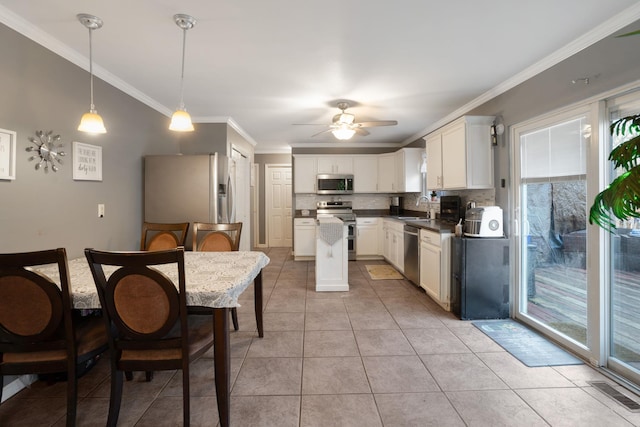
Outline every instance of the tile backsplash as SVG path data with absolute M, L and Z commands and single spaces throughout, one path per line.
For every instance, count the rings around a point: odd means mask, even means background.
M 315 210 L 317 201 L 334 200 L 352 201 L 353 209 L 361 210 L 364 209 L 388 209 L 390 205 L 390 195 L 384 194 L 367 194 L 347 195 L 335 196 L 308 194 L 295 194 L 295 209 L 298 210 L 304 209 Z
M 295 194 L 295 209 L 300 210 L 304 209 L 315 210 L 317 201 L 332 200 L 337 200 L 352 201 L 353 208 L 357 210 L 376 209 L 374 210 L 389 209 L 391 197 L 397 195 L 403 197 L 403 208 L 406 210 L 428 212 L 432 207 L 439 213 L 439 201 L 435 202 L 429 202 L 422 200 L 417 207 L 416 202 L 421 193 L 405 193 L 403 194 L 363 194 L 332 196 L 325 196 L 313 194 Z M 442 191 L 438 192 L 438 198 L 442 195 L 459 195 L 461 198 L 463 208 L 468 201 L 474 200 L 478 206 L 490 206 L 495 205 L 495 189 L 489 189 L 487 190 L 472 190 Z

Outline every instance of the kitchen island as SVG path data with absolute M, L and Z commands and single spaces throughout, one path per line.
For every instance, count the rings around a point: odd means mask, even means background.
M 316 256 L 315 261 L 316 291 L 320 292 L 329 291 L 349 291 L 348 276 L 348 246 L 347 237 L 348 233 L 347 226 L 342 220 L 334 217 L 328 217 L 326 218 L 317 218 L 316 223 Z

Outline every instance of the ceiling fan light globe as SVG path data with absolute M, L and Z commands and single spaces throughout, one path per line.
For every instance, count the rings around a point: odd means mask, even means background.
M 95 110 L 91 110 L 83 115 L 80 123 L 78 127 L 78 131 L 97 134 L 103 134 L 107 132 L 102 118 Z
M 169 129 L 173 131 L 183 132 L 187 132 L 194 131 L 194 127 L 190 115 L 184 110 L 179 110 L 181 109 L 175 111 L 172 117 Z
M 356 131 L 353 129 L 342 127 L 343 128 L 339 128 L 332 130 L 332 133 L 336 139 L 341 140 L 348 140 L 353 137 Z

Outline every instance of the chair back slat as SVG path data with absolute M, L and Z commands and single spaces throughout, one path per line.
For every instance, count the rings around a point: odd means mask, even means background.
M 61 274 L 60 287 L 48 277 L 28 269 L 34 265 L 58 264 L 60 271 L 67 269 L 66 252 L 62 249 L 16 254 L 0 254 L 0 341 L 5 349 L 10 348 L 14 351 L 29 351 L 66 348 L 68 346 L 74 347 L 73 339 L 65 339 L 65 323 L 71 323 L 71 301 L 66 274 Z M 63 294 L 67 294 L 67 300 L 63 300 Z M 73 324 L 68 326 L 73 330 Z
M 188 234 L 189 222 L 179 223 L 158 223 L 144 222 L 142 228 L 140 251 L 155 251 L 172 249 L 181 246 L 185 246 L 186 240 Z
M 194 222 L 192 231 L 193 243 L 193 251 L 235 251 L 239 250 L 240 239 L 242 228 L 242 222 L 224 224 L 206 223 Z

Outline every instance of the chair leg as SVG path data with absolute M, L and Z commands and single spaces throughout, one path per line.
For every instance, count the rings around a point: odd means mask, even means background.
M 123 384 L 123 377 L 122 372 L 115 369 L 115 367 L 112 367 L 111 376 L 111 389 L 108 418 L 107 422 L 107 426 L 112 427 L 116 427 L 119 415 L 120 407 L 122 398 Z
M 232 309 L 231 307 L 231 315 L 234 328 L 235 332 L 239 330 L 239 326 L 237 314 L 237 310 L 234 306 Z
M 125 376 L 127 381 L 132 381 L 133 377 L 133 375 L 132 371 L 125 371 Z
M 76 425 L 77 407 L 77 383 L 78 383 L 75 366 L 74 368 L 68 369 L 67 375 L 67 400 L 66 423 L 66 427 L 73 427 Z
M 145 373 L 147 382 L 151 382 L 153 378 L 153 371 L 146 371 Z
M 186 364 L 183 367 L 182 371 L 183 395 L 183 425 L 186 427 L 190 426 L 190 403 L 189 370 L 189 361 L 187 356 Z

